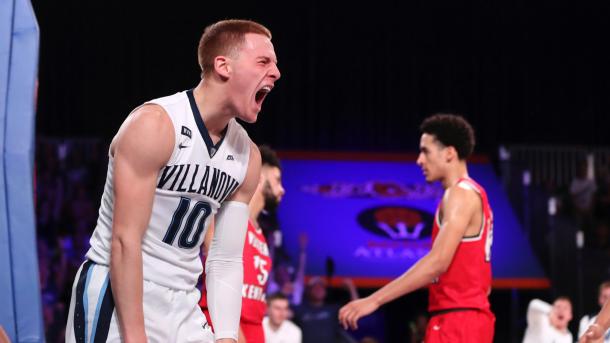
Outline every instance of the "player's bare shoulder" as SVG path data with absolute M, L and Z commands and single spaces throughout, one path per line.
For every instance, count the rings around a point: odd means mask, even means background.
M 167 160 L 171 155 L 175 141 L 174 130 L 172 122 L 166 111 L 161 106 L 154 104 L 145 104 L 132 111 L 122 124 L 112 141 L 110 148 L 110 152 L 114 156 L 118 148 L 122 151 L 131 150 L 135 153 L 141 153 L 153 159 Z
M 473 185 L 468 182 L 461 181 L 447 189 L 443 197 L 442 204 L 442 210 L 445 218 L 450 219 L 457 220 L 461 223 L 466 224 L 465 233 L 466 236 L 477 234 L 481 226 L 483 207 L 481 196 Z
M 441 204 L 441 210 L 443 214 L 448 214 L 457 211 L 463 215 L 472 215 L 482 210 L 482 202 L 480 196 L 474 187 L 466 182 L 458 182 L 458 183 L 450 187 L 445 192 Z

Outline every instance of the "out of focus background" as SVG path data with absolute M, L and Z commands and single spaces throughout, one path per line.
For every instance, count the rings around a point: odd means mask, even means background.
M 243 124 L 254 141 L 279 150 L 287 193 L 281 205 L 269 214 L 272 224 L 268 232 L 276 248 L 275 264 L 293 273 L 300 268 L 300 251 L 306 251 L 305 276 L 322 276 L 328 285 L 326 302 L 340 305 L 350 299 L 343 285 L 352 282 L 363 297 L 406 270 L 429 249 L 432 216 L 443 189 L 438 185 L 426 184 L 415 162 L 420 137 L 418 126 L 425 117 L 438 112 L 460 113 L 474 125 L 477 136 L 476 154 L 470 162 L 470 174 L 488 190 L 495 217 L 492 257 L 494 288 L 490 300 L 497 317 L 495 342 L 521 342 L 526 325 L 526 308 L 533 297 L 550 302 L 562 295 L 572 300 L 574 318 L 569 327 L 576 338 L 580 317 L 598 311 L 598 286 L 610 277 L 610 124 L 610 50 L 606 48 L 610 10 L 608 2 L 528 1 L 481 1 L 464 4 L 435 1 L 378 1 L 370 3 L 311 1 L 142 3 L 65 1 L 55 2 L 34 0 L 31 4 L 39 27 L 38 86 L 35 115 L 35 228 L 43 330 L 47 342 L 62 342 L 73 278 L 84 257 L 95 223 L 106 172 L 108 144 L 129 111 L 146 101 L 194 87 L 201 78 L 196 54 L 198 41 L 206 25 L 221 19 L 236 18 L 253 19 L 266 25 L 272 32 L 282 77 L 266 101 L 255 125 Z M 421 290 L 387 305 L 344 339 L 360 342 L 366 335 L 380 342 L 415 342 L 426 313 L 427 291 Z M 394 232 L 398 225 L 406 225 L 408 234 Z

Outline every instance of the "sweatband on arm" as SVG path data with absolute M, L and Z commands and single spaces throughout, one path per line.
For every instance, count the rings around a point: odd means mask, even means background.
M 242 299 L 243 275 L 243 252 L 249 214 L 248 204 L 235 201 L 224 202 L 216 215 L 215 222 L 215 230 L 206 261 L 206 278 L 207 300 L 211 319 L 214 326 L 215 339 L 230 338 L 237 341 L 240 318 Z

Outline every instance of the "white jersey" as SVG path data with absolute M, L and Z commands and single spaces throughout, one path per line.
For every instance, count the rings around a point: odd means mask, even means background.
M 170 117 L 175 130 L 175 145 L 171 156 L 165 167 L 159 173 L 150 220 L 142 242 L 143 268 L 143 278 L 169 288 L 186 290 L 194 288 L 203 268 L 200 258 L 200 247 L 209 224 L 211 215 L 215 214 L 222 203 L 226 199 L 243 183 L 248 167 L 251 141 L 242 126 L 233 119 L 229 122 L 223 139 L 214 146 L 190 90 L 148 102 L 162 106 Z M 113 186 L 113 157 L 110 155 L 106 181 L 99 211 L 97 225 L 90 241 L 91 247 L 86 256 L 94 262 L 104 265 L 110 265 L 111 239 L 114 197 Z
M 302 332 L 300 328 L 291 321 L 287 319 L 283 321 L 278 329 L 274 330 L 270 325 L 268 317 L 264 317 L 262 324 L 264 332 L 265 339 L 265 343 L 302 343 Z

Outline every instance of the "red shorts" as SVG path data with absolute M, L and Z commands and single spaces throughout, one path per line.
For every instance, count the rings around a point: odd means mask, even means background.
M 476 310 L 460 310 L 434 315 L 430 319 L 426 330 L 425 343 L 431 343 L 493 343 L 495 316 L 490 311 Z
M 246 339 L 246 343 L 265 343 L 264 331 L 263 328 L 262 323 L 256 324 L 251 323 L 242 321 L 240 323 L 240 327 Z

